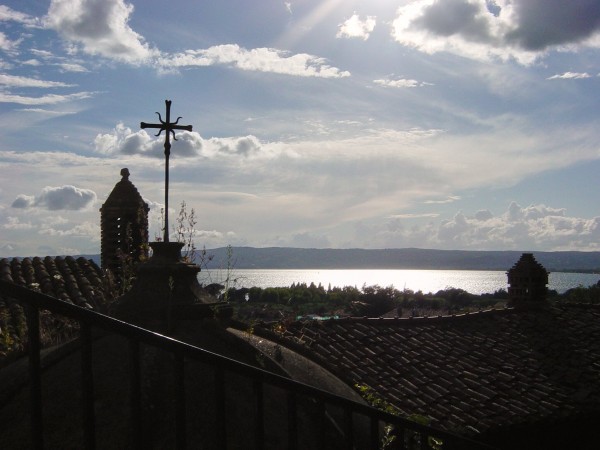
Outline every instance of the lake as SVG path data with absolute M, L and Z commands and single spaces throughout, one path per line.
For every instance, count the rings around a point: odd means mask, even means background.
M 449 270 L 327 270 L 317 269 L 291 270 L 268 269 L 254 270 L 235 269 L 231 271 L 230 279 L 235 280 L 229 284 L 235 287 L 289 287 L 292 283 L 321 284 L 326 288 L 335 287 L 353 286 L 360 288 L 364 285 L 378 285 L 386 287 L 391 285 L 400 290 L 407 289 L 426 293 L 439 291 L 450 287 L 463 289 L 473 294 L 491 293 L 499 289 L 507 289 L 507 276 L 505 271 Z M 548 288 L 562 293 L 571 288 L 596 284 L 600 279 L 600 274 L 553 272 L 549 276 Z M 226 271 L 210 270 L 199 273 L 200 282 L 206 284 L 217 282 L 223 284 L 226 277 Z

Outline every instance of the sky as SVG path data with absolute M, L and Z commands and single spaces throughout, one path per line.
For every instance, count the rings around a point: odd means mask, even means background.
M 600 251 L 600 2 L 593 0 L 320 0 L 274 1 L 221 0 L 217 2 L 182 0 L 33 0 L 0 3 L 0 256 L 19 256 L 100 253 L 100 208 L 119 179 L 120 168 L 129 167 L 130 178 L 150 207 L 150 240 L 160 235 L 160 211 L 164 204 L 164 136 L 140 128 L 140 121 L 157 122 L 167 99 L 172 100 L 172 118 L 194 130 L 177 132 L 170 156 L 170 220 L 173 225 L 182 201 L 197 214 L 195 245 L 209 249 L 224 246 L 335 248 L 426 248 L 475 250 Z

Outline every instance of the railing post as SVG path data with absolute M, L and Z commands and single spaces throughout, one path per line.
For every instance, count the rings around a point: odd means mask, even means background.
M 176 402 L 175 406 L 176 410 L 175 416 L 176 425 L 176 448 L 182 450 L 186 448 L 186 413 L 185 390 L 185 383 L 184 358 L 182 354 L 176 352 L 174 361 L 175 383 L 175 400 Z
M 298 435 L 297 412 L 297 401 L 295 392 L 291 391 L 288 391 L 288 398 L 287 402 L 288 406 L 288 446 L 289 450 L 296 450 L 298 447 Z
M 395 425 L 393 430 L 391 434 L 394 438 L 391 444 L 391 449 L 396 450 L 405 450 L 405 435 L 404 428 L 400 427 L 399 425 Z M 446 447 L 443 448 L 446 450 Z
M 29 369 L 31 404 L 31 423 L 32 431 L 31 435 L 32 443 L 32 448 L 40 450 L 44 448 L 43 433 L 42 404 L 41 393 L 41 371 L 40 350 L 41 346 L 40 341 L 39 310 L 34 306 L 28 303 L 24 306 L 28 330 L 28 345 Z
M 217 433 L 217 447 L 224 450 L 227 448 L 227 435 L 226 422 L 225 397 L 224 374 L 224 368 L 219 364 L 215 369 L 215 386 L 216 418 L 215 416 Z
M 420 432 L 419 435 L 420 445 L 420 449 L 422 450 L 426 450 L 429 448 L 428 441 L 428 436 L 426 433 L 422 432 Z
M 92 450 L 96 449 L 95 429 L 94 390 L 92 358 L 92 345 L 91 326 L 85 321 L 80 321 L 81 359 L 82 381 L 83 423 L 84 433 L 84 445 L 86 449 Z
M 376 417 L 371 417 L 370 424 L 370 445 L 371 449 L 376 450 L 378 450 L 380 445 L 379 438 L 379 419 Z
M 347 450 L 354 450 L 354 433 L 353 414 L 352 410 L 348 408 L 344 408 L 344 430 L 346 445 Z
M 141 396 L 141 370 L 140 347 L 139 341 L 131 337 L 129 341 L 131 370 L 130 377 L 130 414 L 133 450 L 142 450 L 143 446 L 142 441 L 142 419 Z
M 257 379 L 258 380 L 254 380 L 254 392 L 256 401 L 255 406 L 255 449 L 259 450 L 264 448 L 264 439 L 265 435 L 264 430 L 264 406 L 263 385 L 262 381 Z
M 326 415 L 325 404 L 323 400 L 319 398 L 315 399 L 316 412 L 315 417 L 317 430 L 316 430 L 318 441 L 317 445 L 319 449 L 324 450 L 328 448 L 327 444 L 326 425 Z

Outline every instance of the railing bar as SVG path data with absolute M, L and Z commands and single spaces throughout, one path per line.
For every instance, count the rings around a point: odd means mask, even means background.
M 215 415 L 217 434 L 217 447 L 224 450 L 227 448 L 227 439 L 226 416 L 225 394 L 224 371 L 223 366 L 219 365 L 215 368 Z
M 316 412 L 315 417 L 317 430 L 318 448 L 322 450 L 326 450 L 328 447 L 326 440 L 326 423 L 325 404 L 322 399 L 317 398 L 315 402 L 316 408 Z
M 129 339 L 131 372 L 130 373 L 130 404 L 131 426 L 133 449 L 140 450 L 143 448 L 142 439 L 142 419 L 141 396 L 141 370 L 140 347 L 139 341 L 133 339 Z
M 260 379 L 265 383 L 290 391 L 297 395 L 305 397 L 319 398 L 323 402 L 342 408 L 350 408 L 357 414 L 362 414 L 399 427 L 407 428 L 414 432 L 437 436 L 440 440 L 460 442 L 460 446 L 470 445 L 476 448 L 487 449 L 494 448 L 488 445 L 438 429 L 418 424 L 413 422 L 353 401 L 289 379 L 240 362 L 144 329 L 57 299 L 12 283 L 0 280 L 0 293 L 15 298 L 28 305 L 33 305 L 37 308 L 49 310 L 53 313 L 63 315 L 81 322 L 93 323 L 94 327 L 139 340 L 142 343 L 157 347 L 171 353 L 180 353 L 186 358 L 220 367 L 220 371 L 227 370 L 243 376 Z M 218 406 L 225 407 L 223 400 Z M 224 428 L 226 421 L 220 420 Z M 31 371 L 35 372 L 35 364 Z M 32 416 L 32 426 L 35 419 Z
M 185 366 L 183 354 L 176 353 L 174 360 L 175 388 L 175 406 L 176 410 L 175 414 L 176 442 L 176 448 L 180 450 L 185 449 L 187 445 L 186 426 L 186 412 L 185 389 Z
M 379 440 L 379 422 L 378 418 L 374 417 L 371 417 L 370 424 L 370 448 L 374 450 L 378 450 L 380 445 Z
M 298 427 L 297 404 L 296 393 L 292 391 L 288 391 L 287 399 L 288 411 L 288 450 L 296 450 L 298 445 Z
M 354 450 L 354 430 L 353 415 L 353 411 L 349 408 L 344 408 L 344 430 L 346 446 L 347 450 Z
M 263 449 L 265 444 L 264 437 L 265 439 L 264 418 L 264 388 L 263 383 L 259 380 L 254 380 L 254 390 L 256 402 L 255 407 L 255 448 L 259 450 Z
M 428 442 L 428 435 L 425 433 L 421 432 L 419 433 L 420 443 L 420 449 L 423 450 L 428 450 L 429 447 Z
M 34 306 L 26 303 L 25 307 L 26 319 L 28 330 L 28 346 L 31 405 L 32 448 L 40 450 L 44 448 L 43 433 L 42 401 L 41 396 L 41 367 L 40 352 L 41 346 L 40 339 L 39 310 Z
M 395 437 L 391 444 L 391 448 L 394 450 L 405 450 L 406 446 L 405 445 L 405 429 L 398 426 L 394 426 L 394 428 L 391 434 Z M 443 450 L 446 450 L 445 446 Z
M 95 427 L 94 392 L 92 357 L 92 344 L 91 327 L 87 321 L 79 321 L 80 329 L 81 351 L 82 390 L 84 445 L 86 449 L 93 450 L 96 448 Z

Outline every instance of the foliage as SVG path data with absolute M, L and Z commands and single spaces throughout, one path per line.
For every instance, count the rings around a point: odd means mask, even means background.
M 575 288 L 567 290 L 563 295 L 558 297 L 560 301 L 568 303 L 577 303 L 596 304 L 600 304 L 600 283 L 595 285 L 588 287 L 579 286 Z
M 25 353 L 27 349 L 27 321 L 24 308 L 16 300 L 8 299 L 0 299 L 0 367 L 4 366 Z M 51 314 L 48 310 L 39 310 L 40 338 L 42 348 L 62 344 L 71 340 L 78 334 L 79 324 L 75 321 L 59 315 Z M 39 291 L 39 284 L 31 283 L 28 288 Z
M 184 199 L 181 203 L 175 226 L 176 241 L 184 244 L 182 251 L 182 256 L 185 261 L 194 264 L 197 256 L 197 249 L 195 245 L 194 238 L 196 232 L 196 228 L 197 221 L 194 208 L 191 208 L 188 213 L 187 205 Z

